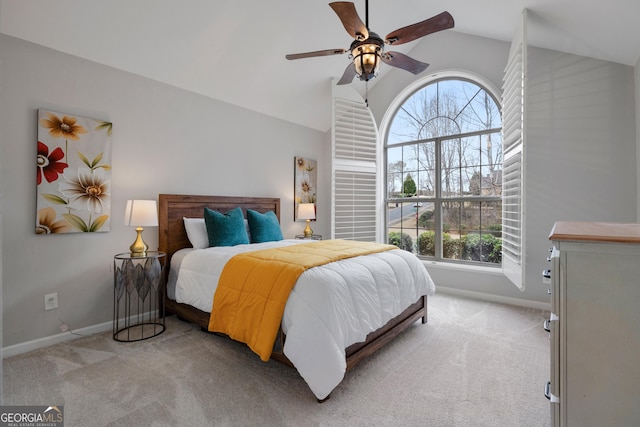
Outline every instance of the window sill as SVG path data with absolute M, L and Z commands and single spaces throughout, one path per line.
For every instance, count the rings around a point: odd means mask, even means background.
M 434 267 L 440 269 L 444 269 L 461 271 L 474 272 L 486 274 L 493 274 L 497 276 L 504 276 L 502 267 L 493 267 L 483 266 L 464 264 L 460 264 L 444 262 L 426 260 L 422 260 L 423 264 L 427 267 Z

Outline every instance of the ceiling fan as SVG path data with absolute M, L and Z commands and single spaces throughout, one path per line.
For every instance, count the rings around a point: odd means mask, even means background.
M 429 64 L 421 62 L 399 52 L 384 52 L 384 45 L 398 45 L 406 43 L 436 32 L 454 27 L 453 17 L 446 11 L 428 19 L 396 30 L 388 34 L 384 40 L 377 34 L 369 30 L 368 13 L 368 0 L 366 0 L 365 9 L 365 15 L 366 24 L 362 22 L 352 2 L 333 2 L 328 4 L 339 17 L 346 30 L 354 39 L 348 49 L 331 49 L 286 55 L 286 59 L 292 60 L 304 58 L 335 55 L 349 52 L 352 61 L 347 67 L 337 85 L 351 83 L 356 74 L 362 81 L 368 81 L 377 75 L 380 62 L 417 74 L 423 72 Z

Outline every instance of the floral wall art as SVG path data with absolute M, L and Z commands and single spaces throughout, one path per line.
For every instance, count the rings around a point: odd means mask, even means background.
M 37 201 L 36 234 L 76 233 L 81 232 L 106 232 L 110 230 L 111 181 L 111 145 L 112 123 L 94 119 L 80 117 L 44 110 L 38 110 L 37 173 Z
M 294 220 L 298 220 L 298 203 L 316 203 L 317 173 L 317 161 L 300 157 L 295 157 L 295 169 L 294 192 L 295 196 L 294 203 Z

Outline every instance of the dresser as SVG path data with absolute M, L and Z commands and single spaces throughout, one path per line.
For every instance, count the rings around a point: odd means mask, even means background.
M 549 237 L 552 242 L 550 277 L 551 315 L 544 325 L 550 334 L 550 380 L 544 392 L 551 401 L 552 426 L 602 427 L 609 426 L 640 426 L 640 224 L 628 224 L 585 222 L 556 222 Z

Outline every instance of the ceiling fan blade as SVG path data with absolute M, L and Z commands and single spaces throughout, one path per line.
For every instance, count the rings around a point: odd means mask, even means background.
M 342 54 L 348 51 L 345 49 L 326 49 L 328 50 L 315 51 L 303 53 L 292 54 L 288 54 L 284 57 L 289 60 L 292 60 L 312 57 L 327 56 Z
M 338 85 L 342 85 L 351 83 L 356 75 L 355 65 L 351 62 L 347 67 L 344 72 L 342 77 L 341 78 L 336 84 Z
M 454 19 L 447 11 L 421 22 L 416 23 L 396 30 L 388 34 L 385 39 L 386 44 L 397 45 L 409 42 L 427 35 L 436 32 L 454 27 Z
M 333 9 L 340 19 L 346 30 L 353 38 L 360 40 L 364 40 L 369 37 L 368 30 L 366 26 L 360 18 L 352 2 L 333 2 L 328 5 Z
M 399 52 L 385 52 L 381 58 L 383 62 L 389 65 L 406 70 L 416 75 L 424 71 L 429 65 L 429 64 L 418 61 L 410 57 Z

